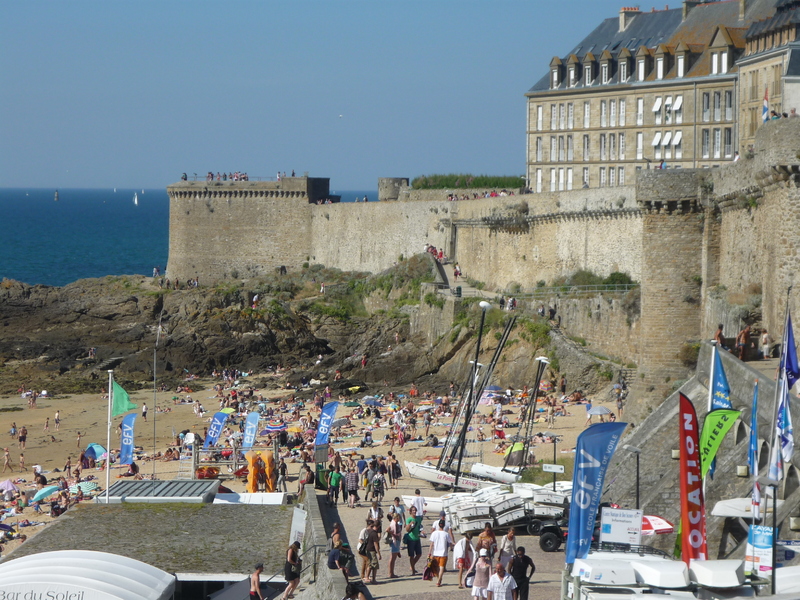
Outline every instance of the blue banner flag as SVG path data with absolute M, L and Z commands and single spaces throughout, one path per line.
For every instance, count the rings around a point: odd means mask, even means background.
M 260 414 L 256 411 L 251 411 L 248 415 L 246 420 L 243 441 L 243 448 L 247 449 L 253 447 L 258 429 Z
M 730 387 L 724 371 L 719 351 L 714 351 L 714 359 L 712 389 L 712 393 L 711 410 L 720 409 L 733 409 L 730 399 Z
M 217 444 L 217 441 L 225 423 L 228 417 L 228 414 L 223 412 L 217 412 L 214 416 L 208 429 L 207 435 L 203 447 L 204 449 Z
M 569 519 L 569 532 L 566 549 L 566 563 L 571 564 L 578 558 L 586 558 L 590 549 L 595 522 L 603 490 L 604 479 L 611 459 L 628 423 L 599 423 L 591 426 L 578 436 L 576 449 L 572 496 Z
M 798 364 L 797 350 L 796 350 L 790 313 L 787 313 L 785 352 L 782 357 L 782 371 L 784 371 L 787 381 L 787 387 L 790 391 L 797 380 L 800 379 L 800 368 Z
M 130 413 L 123 418 L 121 425 L 121 437 L 120 464 L 131 464 L 133 461 L 134 437 L 134 425 L 137 417 L 137 413 Z
M 330 402 L 332 403 L 325 404 L 321 412 L 315 441 L 315 445 L 323 445 L 328 443 L 331 423 L 334 421 L 336 412 L 340 402 Z

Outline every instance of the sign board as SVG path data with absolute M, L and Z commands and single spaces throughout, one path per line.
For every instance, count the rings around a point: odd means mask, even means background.
M 552 464 L 543 464 L 542 466 L 543 472 L 564 473 L 565 469 L 564 465 Z
M 643 510 L 636 510 L 616 509 L 605 507 L 602 509 L 601 518 L 600 539 L 601 543 L 618 543 L 636 545 L 641 545 L 641 534 Z
M 295 541 L 300 542 L 302 549 L 306 526 L 307 512 L 299 507 L 295 507 L 293 512 L 290 533 L 289 545 Z
M 773 531 L 771 527 L 756 525 L 751 525 L 748 535 L 748 539 L 746 547 L 745 570 L 763 577 L 771 577 L 772 569 L 772 541 Z M 777 560 L 781 560 L 780 553 Z M 780 561 L 777 566 L 782 566 Z

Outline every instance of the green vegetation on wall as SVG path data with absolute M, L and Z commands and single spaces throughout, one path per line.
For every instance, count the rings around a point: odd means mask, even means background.
M 500 176 L 457 174 L 435 174 L 431 175 L 422 175 L 412 180 L 412 188 L 417 190 L 426 189 L 475 189 L 486 188 L 509 189 L 518 189 L 524 186 L 524 177 L 519 175 L 515 176 Z

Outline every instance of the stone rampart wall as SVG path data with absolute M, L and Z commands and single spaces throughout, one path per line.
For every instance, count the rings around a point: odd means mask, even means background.
M 443 249 L 449 254 L 449 230 L 448 223 L 453 202 L 407 202 L 399 201 L 376 203 L 344 203 L 311 207 L 309 236 L 311 261 L 345 270 L 379 272 L 390 267 L 397 262 L 400 255 L 407 257 L 424 252 L 426 243 Z
M 170 203 L 170 235 L 167 277 L 183 281 L 198 276 L 202 284 L 225 279 L 247 278 L 270 272 L 282 265 L 299 268 L 311 249 L 311 212 L 307 197 L 204 197 L 187 195 L 183 197 L 172 197 Z

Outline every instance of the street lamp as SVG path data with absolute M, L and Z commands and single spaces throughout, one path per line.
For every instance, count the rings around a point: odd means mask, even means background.
M 777 546 L 777 500 L 779 481 L 762 476 L 757 478 L 757 482 L 762 485 L 773 488 L 773 512 L 772 535 L 772 566 L 771 589 L 771 594 L 776 595 Z
M 636 455 L 636 510 L 640 509 L 640 459 L 641 449 L 637 447 L 630 445 L 626 444 L 622 448 Z

